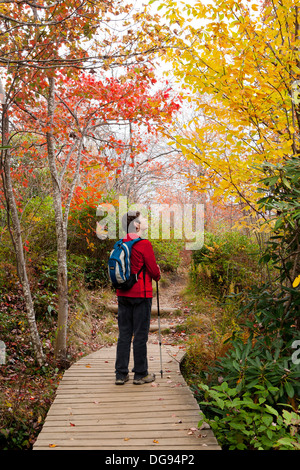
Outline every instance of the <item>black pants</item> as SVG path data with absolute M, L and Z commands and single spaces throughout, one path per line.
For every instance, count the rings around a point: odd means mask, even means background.
M 133 342 L 133 352 L 134 366 L 132 370 L 134 373 L 134 379 L 140 379 L 148 374 L 147 345 L 150 322 L 152 298 L 132 298 L 118 296 L 118 320 L 119 334 L 117 346 L 117 352 L 115 366 L 117 378 L 122 378 L 128 374 L 128 368 L 132 337 L 134 337 Z

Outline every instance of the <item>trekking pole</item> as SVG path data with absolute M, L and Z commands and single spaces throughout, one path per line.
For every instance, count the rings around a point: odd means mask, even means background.
M 159 300 L 159 296 L 158 281 L 156 281 L 157 300 L 158 320 L 158 324 L 159 338 L 160 358 L 160 363 L 161 371 L 160 369 L 161 377 L 162 378 L 163 378 L 162 357 L 161 337 L 160 321 L 160 317 Z

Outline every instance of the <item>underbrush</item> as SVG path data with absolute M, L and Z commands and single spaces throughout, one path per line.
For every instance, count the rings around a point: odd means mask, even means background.
M 181 240 L 172 239 L 174 240 L 153 240 L 149 238 L 152 244 L 155 256 L 158 263 L 162 271 L 171 272 L 176 272 L 181 262 L 181 252 L 184 246 L 184 242 Z
M 37 324 L 46 360 L 45 366 L 40 367 L 36 364 L 30 342 L 30 336 L 24 306 L 19 302 L 17 310 L 13 305 L 13 298 L 11 293 L 9 307 L 2 301 L 0 307 L 2 311 L 0 321 L 1 339 L 6 346 L 5 363 L 0 365 L 0 450 L 30 450 L 41 429 L 48 410 L 55 396 L 56 389 L 65 371 L 58 368 L 54 356 L 55 333 L 56 327 L 56 315 L 54 311 L 44 316 L 39 314 Z M 77 293 L 71 302 L 70 309 L 68 335 L 68 353 L 67 358 L 70 365 L 77 360 L 105 345 L 113 344 L 117 337 L 117 325 L 115 316 L 106 312 L 105 305 L 112 295 L 111 289 L 92 291 L 83 286 L 77 286 Z M 3 307 L 7 307 L 5 314 Z
M 31 448 L 37 434 L 41 429 L 44 419 L 55 394 L 56 389 L 62 374 L 52 359 L 50 334 L 48 322 L 39 325 L 40 334 L 47 360 L 44 366 L 38 367 L 32 355 L 32 349 L 29 339 L 29 333 L 25 313 L 8 307 L 4 312 L 2 306 L 6 303 L 2 297 L 0 323 L 1 338 L 5 345 L 5 361 L 0 366 L 0 450 L 26 450 Z
M 237 232 L 227 232 L 213 233 L 207 232 L 205 235 L 205 242 L 202 249 L 194 251 L 192 257 L 192 263 L 190 273 L 191 279 L 194 287 L 199 293 L 208 292 L 212 295 L 220 299 L 232 293 L 237 293 L 248 290 L 250 285 L 259 285 L 262 281 L 264 273 L 261 266 L 259 269 L 259 245 L 247 237 Z
M 180 327 L 189 335 L 186 345 L 186 355 L 182 365 L 182 372 L 199 404 L 204 417 L 199 423 L 207 422 L 212 428 L 219 443 L 223 449 L 249 450 L 254 449 L 295 449 L 300 449 L 299 431 L 300 427 L 300 416 L 298 411 L 300 391 L 300 370 L 299 361 L 293 361 L 293 343 L 299 339 L 294 328 L 290 325 L 292 333 L 286 342 L 275 334 L 267 338 L 263 333 L 262 326 L 254 321 L 243 321 L 239 318 L 234 319 L 231 311 L 229 317 L 226 307 L 213 298 L 200 299 L 197 295 L 189 293 L 188 298 L 193 300 L 193 312 Z
M 193 306 L 193 310 L 182 326 L 189 334 L 186 349 L 186 354 L 182 367 L 183 374 L 198 401 L 203 414 L 200 424 L 205 420 L 212 428 L 222 448 L 246 450 L 263 449 L 300 449 L 299 431 L 300 427 L 299 405 L 300 389 L 300 366 L 294 348 L 300 344 L 300 339 L 295 320 L 299 306 L 299 292 L 295 289 L 290 289 L 273 284 L 260 285 L 262 270 L 251 248 L 248 260 L 237 254 L 231 257 L 229 247 L 234 245 L 226 243 L 224 234 L 222 245 L 209 238 L 201 253 L 195 253 L 188 287 L 184 295 Z M 231 239 L 242 240 L 241 236 L 231 236 Z M 243 251 L 244 243 L 239 247 Z
M 63 370 L 59 368 L 54 359 L 54 350 L 57 322 L 57 265 L 53 211 L 45 211 L 50 203 L 47 198 L 42 205 L 40 201 L 32 202 L 27 212 L 29 230 L 26 235 L 28 240 L 26 244 L 27 270 L 35 309 L 37 326 L 47 363 L 42 367 L 38 367 L 35 361 L 30 336 L 23 293 L 18 277 L 14 258 L 8 236 L 5 240 L 6 248 L 0 247 L 0 340 L 5 346 L 5 364 L 0 364 L 0 449 L 17 450 L 27 450 L 31 448 L 42 427 L 46 414 L 54 398 L 56 389 L 63 374 Z M 89 209 L 89 219 L 80 213 L 82 223 L 70 223 L 70 233 L 68 249 L 69 318 L 68 323 L 68 354 L 67 359 L 69 364 L 105 345 L 114 344 L 118 338 L 116 316 L 108 312 L 106 307 L 115 297 L 115 292 L 109 288 L 107 274 L 107 258 L 114 240 L 99 240 L 92 231 L 92 225 L 95 221 L 93 209 Z M 168 284 L 164 272 L 175 273 L 180 261 L 179 243 L 157 243 L 156 248 L 157 260 L 163 272 L 163 283 Z M 45 224 L 49 231 L 47 239 L 43 244 Z M 36 225 L 32 231 L 29 223 L 34 218 Z

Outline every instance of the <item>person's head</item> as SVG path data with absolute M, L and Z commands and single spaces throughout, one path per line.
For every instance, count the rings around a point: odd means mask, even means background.
M 147 222 L 145 218 L 143 217 L 139 211 L 130 211 L 125 214 L 124 215 L 122 219 L 122 224 L 123 228 L 126 232 L 127 233 L 137 233 L 143 231 L 147 228 Z

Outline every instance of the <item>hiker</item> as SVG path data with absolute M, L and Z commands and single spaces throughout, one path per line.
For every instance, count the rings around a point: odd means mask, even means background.
M 147 345 L 150 322 L 152 299 L 152 278 L 157 282 L 160 278 L 160 269 L 156 262 L 152 246 L 150 241 L 146 239 L 142 239 L 135 243 L 132 247 L 130 260 L 132 273 L 139 273 L 137 282 L 128 290 L 117 289 L 116 291 L 118 298 L 118 321 L 119 333 L 115 366 L 116 372 L 116 385 L 122 385 L 129 380 L 128 369 L 132 337 L 134 336 L 133 343 L 133 351 L 134 367 L 132 370 L 134 373 L 133 383 L 137 385 L 155 381 L 155 374 L 148 374 Z M 147 228 L 147 220 L 141 216 L 140 212 L 136 211 L 126 213 L 122 219 L 122 225 L 127 234 L 123 241 L 128 241 L 141 237 L 144 232 Z

